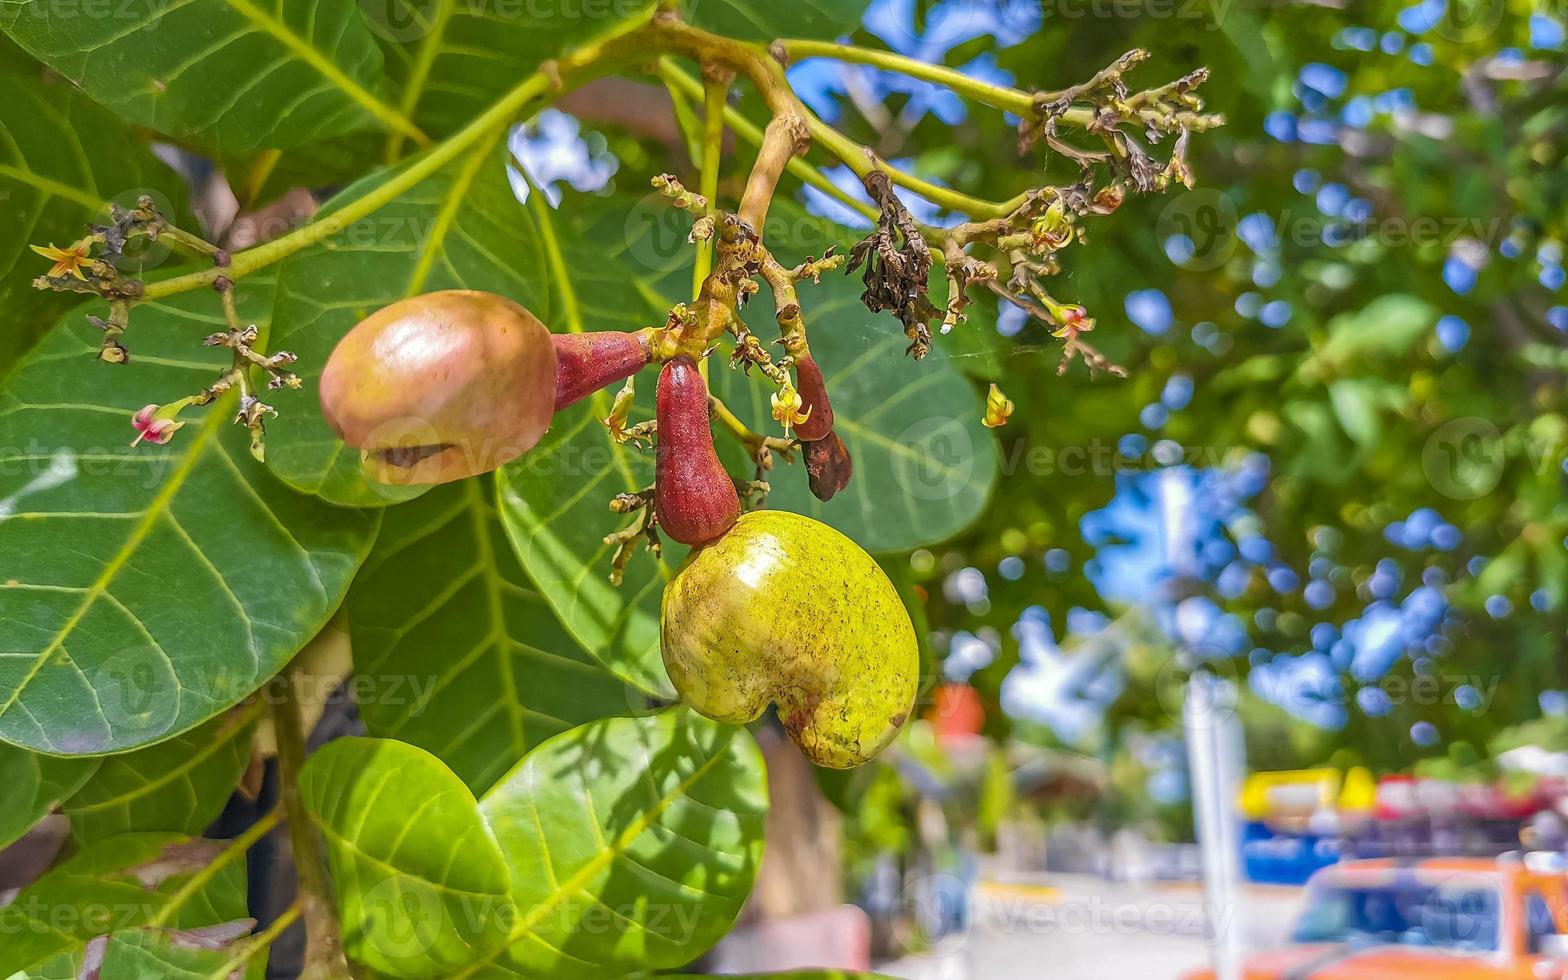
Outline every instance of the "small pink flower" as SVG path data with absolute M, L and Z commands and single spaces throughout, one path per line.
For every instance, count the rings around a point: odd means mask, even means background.
M 131 423 L 138 433 L 131 445 L 135 446 L 144 440 L 160 445 L 168 443 L 176 431 L 186 423 L 168 417 L 159 417 L 164 407 L 154 404 L 149 404 L 134 414 Z

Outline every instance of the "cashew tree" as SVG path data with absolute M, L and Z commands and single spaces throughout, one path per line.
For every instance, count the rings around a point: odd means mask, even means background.
M 72 842 L 0 915 L 0 976 L 261 976 L 275 939 L 304 929 L 303 976 L 618 977 L 684 969 L 730 930 L 758 874 L 769 802 L 762 755 L 749 727 L 773 717 L 816 765 L 852 768 L 881 752 L 916 708 L 922 672 L 909 583 L 877 561 L 949 538 L 977 519 L 999 477 L 995 440 L 1014 404 L 961 369 L 995 339 L 969 319 L 974 302 L 1011 304 L 1045 325 L 1065 372 L 1120 373 L 1091 342 L 1095 318 L 1052 279 L 1126 198 L 1189 183 L 1188 139 L 1219 124 L 1196 97 L 1204 69 L 1139 88 L 1140 49 L 1056 89 L 1020 89 L 840 37 L 864 12 L 856 0 L 757 5 L 731 0 L 542 5 L 254 0 L 23 0 L 2 10 L 0 381 L 0 769 L 7 773 L 0 842 L 10 843 L 58 810 Z M 1016 121 L 1018 194 L 994 201 L 896 165 L 818 117 L 792 87 L 788 68 L 814 59 L 877 68 Z M 610 189 L 551 200 L 509 148 L 512 127 L 608 79 L 652 80 L 679 136 L 624 167 Z M 214 230 L 210 201 L 196 209 L 187 177 L 217 168 L 246 212 L 302 187 L 324 192 L 320 208 L 243 248 Z M 297 898 L 263 922 L 247 899 L 247 852 L 286 825 Z M 308 743 L 325 687 L 351 690 L 365 735 Z M 262 770 L 275 787 L 259 817 L 225 838 L 210 829 L 233 794 L 251 795 Z M 870 233 L 852 231 L 801 207 L 804 186 L 867 218 Z

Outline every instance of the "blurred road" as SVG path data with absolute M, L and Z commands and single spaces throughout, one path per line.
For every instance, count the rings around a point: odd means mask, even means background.
M 1023 980 L 1049 976 L 1053 980 L 1171 979 L 1208 962 L 1202 892 L 1196 884 L 1111 882 L 1090 876 L 1051 874 L 1009 883 L 983 882 L 975 889 L 972 923 L 967 935 L 944 938 L 931 951 L 876 966 L 879 972 L 909 980 Z M 1249 949 L 1273 944 L 1294 913 L 1298 890 L 1248 886 L 1239 907 L 1217 918 L 1242 930 L 1243 945 Z

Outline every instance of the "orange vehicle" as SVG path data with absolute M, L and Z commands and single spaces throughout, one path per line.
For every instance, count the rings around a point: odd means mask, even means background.
M 1413 977 L 1423 980 L 1462 980 L 1466 978 L 1568 978 L 1568 900 L 1563 875 L 1532 872 L 1520 861 L 1460 858 L 1416 860 L 1381 859 L 1347 862 L 1319 870 L 1307 883 L 1304 906 L 1284 947 L 1250 955 L 1244 960 L 1242 974 L 1246 980 L 1386 980 Z M 1188 974 L 1186 980 L 1213 980 L 1212 970 Z

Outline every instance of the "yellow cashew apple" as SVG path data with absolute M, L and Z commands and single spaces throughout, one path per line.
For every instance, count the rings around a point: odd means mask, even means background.
M 812 762 L 830 768 L 851 768 L 872 759 L 893 740 L 912 707 L 918 683 L 919 661 L 916 635 L 907 611 L 886 574 L 865 551 L 837 530 L 804 516 L 782 511 L 748 512 L 720 539 L 695 551 L 664 589 L 660 641 L 666 670 L 682 698 L 697 711 L 718 721 L 737 724 L 752 721 L 773 702 L 788 733 Z

